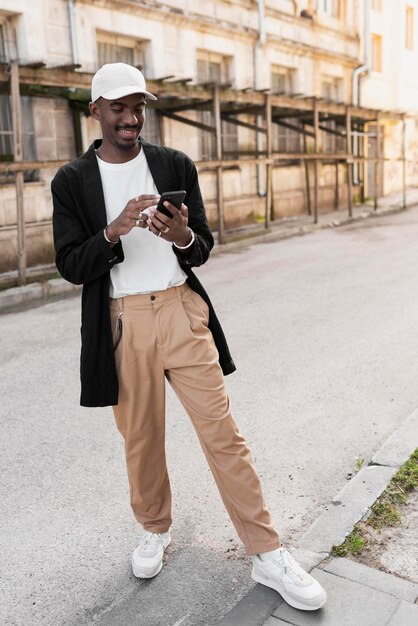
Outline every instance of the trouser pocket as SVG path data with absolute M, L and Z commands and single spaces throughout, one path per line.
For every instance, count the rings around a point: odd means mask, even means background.
M 113 340 L 114 352 L 116 352 L 122 338 L 123 329 L 122 317 L 124 313 L 123 311 L 118 313 L 118 315 L 112 319 L 112 336 Z

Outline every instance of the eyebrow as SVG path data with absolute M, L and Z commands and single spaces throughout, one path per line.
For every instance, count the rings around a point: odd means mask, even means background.
M 123 106 L 130 106 L 124 102 L 117 100 L 113 100 L 115 101 L 111 101 L 110 106 L 114 105 Z M 142 100 L 135 103 L 134 107 L 135 106 L 141 106 L 146 104 L 147 102 L 146 100 Z

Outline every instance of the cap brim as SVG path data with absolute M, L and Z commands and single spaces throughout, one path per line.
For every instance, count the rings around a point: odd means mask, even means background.
M 137 86 L 127 86 L 125 87 L 121 87 L 107 92 L 101 95 L 104 99 L 110 100 L 114 100 L 130 95 L 138 93 L 145 95 L 148 99 L 156 101 L 157 97 L 147 91 L 143 90 L 139 90 Z

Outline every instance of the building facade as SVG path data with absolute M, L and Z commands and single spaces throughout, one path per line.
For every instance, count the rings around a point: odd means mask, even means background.
M 340 117 L 323 113 L 314 142 L 309 121 L 300 110 L 301 103 L 315 101 L 330 107 L 358 106 L 410 113 L 418 112 L 418 73 L 409 69 L 418 65 L 418 46 L 415 40 L 418 0 L 254 0 L 0 0 L 0 55 L 4 74 L 0 84 L 0 160 L 14 161 L 13 114 L 8 76 L 8 62 L 18 59 L 20 67 L 47 72 L 93 73 L 105 62 L 123 61 L 139 66 L 161 97 L 155 107 L 148 107 L 144 138 L 185 150 L 198 164 L 202 188 L 211 223 L 216 227 L 219 180 L 215 169 L 204 166 L 223 156 L 222 193 L 226 228 L 256 222 L 265 210 L 265 196 L 271 191 L 275 218 L 300 214 L 309 210 L 309 190 L 312 183 L 312 163 L 293 156 L 305 152 L 323 152 L 331 155 L 348 150 Z M 69 160 L 84 150 L 99 133 L 97 125 L 87 114 L 88 95 L 69 85 L 67 90 L 21 85 L 21 97 L 23 161 Z M 180 113 L 191 124 L 187 125 L 175 118 L 180 107 L 175 108 L 169 85 L 185 85 L 192 91 L 216 86 L 234 94 L 271 94 L 283 103 L 280 116 L 274 117 L 268 141 L 265 133 L 254 132 L 264 124 L 257 107 L 246 106 L 238 117 L 222 112 L 220 146 L 214 134 L 205 129 L 214 125 L 213 109 L 202 102 Z M 24 195 L 28 265 L 46 262 L 52 257 L 50 181 L 55 168 L 44 168 L 25 171 Z M 0 172 L 0 235 L 1 245 L 0 272 L 16 268 L 16 194 L 13 173 Z M 354 195 L 369 195 L 376 184 L 383 195 L 401 187 L 399 162 L 384 162 L 377 176 L 373 165 L 354 166 Z M 384 143 L 385 153 L 397 159 L 402 141 L 402 126 L 397 119 L 383 123 L 378 139 L 372 137 L 373 123 L 366 123 L 353 138 L 353 153 L 374 155 L 377 141 Z M 334 208 L 336 181 L 339 189 L 339 202 L 346 202 L 346 171 L 331 160 L 320 160 L 315 174 L 319 182 L 317 193 L 321 211 Z M 290 153 L 275 164 L 268 179 L 265 163 L 254 163 L 249 157 Z M 416 155 L 418 147 L 416 121 L 411 118 L 408 122 L 408 154 Z M 408 163 L 407 184 L 416 184 L 418 177 L 415 164 Z

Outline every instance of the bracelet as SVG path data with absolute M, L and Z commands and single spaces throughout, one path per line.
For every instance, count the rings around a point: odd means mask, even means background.
M 103 233 L 105 240 L 109 243 L 114 245 L 118 243 L 119 241 L 119 237 L 117 241 L 113 241 L 108 238 L 106 230 L 107 229 L 107 225 L 104 229 Z
M 188 247 L 191 247 L 195 240 L 195 235 L 193 231 L 194 230 L 189 229 L 191 233 L 191 241 L 185 246 L 180 246 L 175 243 L 172 244 L 178 249 L 183 250 L 190 248 Z

